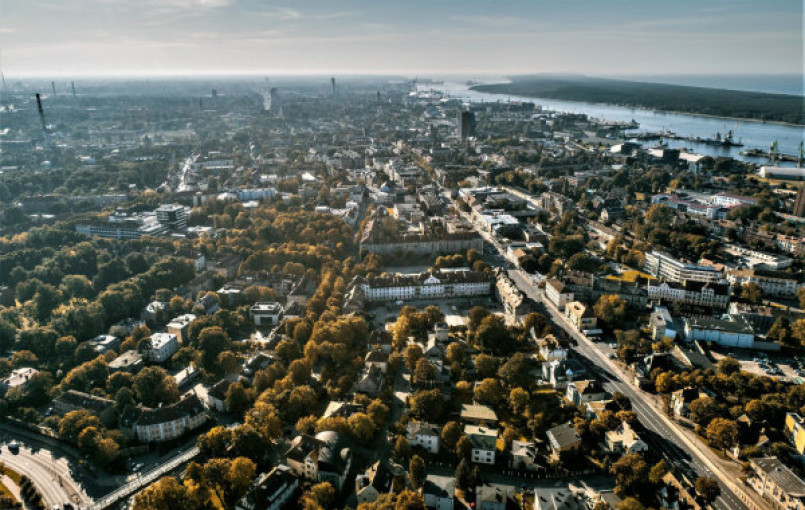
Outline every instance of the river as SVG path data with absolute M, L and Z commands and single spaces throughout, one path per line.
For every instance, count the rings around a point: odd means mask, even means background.
M 721 147 L 681 140 L 667 139 L 668 146 L 675 148 L 687 148 L 689 152 L 714 156 L 726 156 L 756 164 L 770 164 L 766 158 L 756 158 L 741 156 L 739 152 L 752 148 L 768 151 L 772 142 L 777 141 L 780 153 L 794 155 L 798 154 L 800 141 L 805 140 L 805 127 L 691 115 L 680 113 L 669 113 L 646 109 L 599 104 L 486 93 L 470 90 L 466 84 L 446 81 L 442 84 L 429 86 L 424 84 L 417 87 L 422 90 L 429 88 L 440 90 L 452 97 L 475 102 L 489 102 L 515 100 L 536 102 L 546 110 L 574 113 L 583 113 L 596 118 L 628 122 L 634 118 L 640 125 L 639 131 L 657 132 L 667 130 L 682 136 L 709 138 L 720 132 L 722 136 L 732 129 L 734 139 L 743 143 L 745 147 Z M 796 163 L 785 162 L 777 164 L 793 167 Z M 647 146 L 655 145 L 655 141 L 643 142 Z

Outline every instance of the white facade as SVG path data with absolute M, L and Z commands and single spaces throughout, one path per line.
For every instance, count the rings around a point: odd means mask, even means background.
M 734 286 L 751 284 L 752 283 L 757 284 L 764 296 L 783 297 L 792 297 L 796 296 L 797 290 L 797 281 L 792 278 L 784 278 L 757 274 L 753 271 L 749 270 L 738 270 L 727 273 L 727 280 Z
M 410 446 L 417 446 L 433 454 L 437 454 L 439 450 L 439 435 L 435 428 L 427 424 L 422 424 L 414 422 L 409 422 L 408 427 L 407 439 Z
M 657 285 L 648 284 L 647 290 L 648 298 L 655 301 L 662 300 L 680 302 L 693 305 L 702 306 L 726 308 L 730 300 L 730 295 L 728 291 L 720 292 L 714 287 L 704 286 L 697 289 L 695 288 L 690 289 L 673 285 L 664 282 Z
M 558 309 L 562 311 L 567 303 L 574 300 L 574 294 L 571 292 L 567 292 L 563 283 L 555 279 L 546 281 L 544 292 L 546 297 Z
M 274 302 L 264 302 L 260 303 L 255 303 L 250 309 L 250 314 L 256 326 L 263 326 L 268 325 L 270 326 L 277 325 L 283 310 L 281 304 Z
M 162 363 L 179 350 L 179 344 L 177 335 L 169 333 L 160 333 L 153 333 L 150 338 L 150 349 L 145 353 L 148 360 L 157 363 Z
M 404 276 L 398 276 L 383 278 L 376 278 L 366 283 L 361 284 L 364 291 L 367 302 L 430 299 L 453 297 L 480 296 L 490 294 L 492 283 L 491 279 L 479 273 L 471 271 L 461 271 L 447 275 L 439 273 L 418 275 L 412 277 Z
M 659 278 L 674 282 L 694 281 L 707 282 L 717 282 L 722 279 L 719 271 L 712 267 L 689 263 L 684 262 L 664 253 L 653 251 L 645 254 L 645 258 L 644 269 L 649 273 Z
M 730 316 L 728 320 L 718 320 L 688 319 L 685 324 L 685 334 L 687 342 L 692 342 L 698 340 L 715 343 L 722 346 L 729 347 L 745 348 L 750 349 L 754 347 L 754 332 L 751 327 L 743 316 Z

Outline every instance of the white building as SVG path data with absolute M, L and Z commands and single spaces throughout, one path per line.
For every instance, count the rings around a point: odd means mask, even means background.
M 563 282 L 557 279 L 551 279 L 546 281 L 544 290 L 545 296 L 558 310 L 564 310 L 566 304 L 569 302 L 574 300 L 574 294 L 567 289 Z
M 483 426 L 473 425 L 465 425 L 464 432 L 471 444 L 471 460 L 475 463 L 493 465 L 495 462 L 497 438 L 498 434 L 497 429 L 491 429 Z
M 489 295 L 492 291 L 493 277 L 485 273 L 468 270 L 443 271 L 427 272 L 414 275 L 401 275 L 381 276 L 369 279 L 357 277 L 350 283 L 350 287 L 358 286 L 363 290 L 366 302 L 388 301 L 427 300 L 441 298 Z
M 647 292 L 649 300 L 677 302 L 697 306 L 725 308 L 729 305 L 730 297 L 730 289 L 728 285 L 717 283 L 707 283 L 695 281 L 686 281 L 683 285 L 672 282 L 663 282 L 659 284 L 648 283 Z
M 717 282 L 722 280 L 721 273 L 713 267 L 684 262 L 669 255 L 658 251 L 653 251 L 645 254 L 644 270 L 656 277 L 664 279 L 668 281 L 681 283 L 686 281 Z
M 147 360 L 156 363 L 162 363 L 179 350 L 179 344 L 177 335 L 169 333 L 159 332 L 151 335 L 148 350 L 144 353 Z
M 763 178 L 772 178 L 786 180 L 801 180 L 805 179 L 805 168 L 786 167 L 774 166 L 762 166 L 757 174 Z
M 31 378 L 39 372 L 37 369 L 30 367 L 21 367 L 13 370 L 10 375 L 0 380 L 0 392 L 5 392 L 13 388 L 25 388 Z
M 749 349 L 754 347 L 754 330 L 745 317 L 729 315 L 726 319 L 688 318 L 685 323 L 685 334 L 687 342 L 692 342 L 698 340 L 715 343 L 727 347 L 745 348 Z
M 740 269 L 727 272 L 727 280 L 734 286 L 753 284 L 757 284 L 764 296 L 775 297 L 792 297 L 796 296 L 797 290 L 797 281 L 793 278 L 763 272 L 750 269 Z
M 250 309 L 250 314 L 256 326 L 273 326 L 278 324 L 283 310 L 282 305 L 277 302 L 257 302 Z
M 417 446 L 433 454 L 437 454 L 439 450 L 439 431 L 437 426 L 424 422 L 410 421 L 407 426 L 407 439 L 410 446 Z
M 142 442 L 159 442 L 172 440 L 180 437 L 184 434 L 197 428 L 203 424 L 207 418 L 206 410 L 195 393 L 188 393 L 183 396 L 179 402 L 158 408 L 145 408 L 141 407 L 135 408 L 133 420 L 129 421 L 133 428 L 138 440 Z
M 617 430 L 605 432 L 605 445 L 609 451 L 625 454 L 629 454 L 647 451 L 648 446 L 631 427 L 628 423 L 623 422 Z

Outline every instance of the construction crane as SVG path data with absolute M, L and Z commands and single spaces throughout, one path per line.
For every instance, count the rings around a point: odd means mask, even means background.
M 36 93 L 36 98 L 38 111 L 40 119 L 43 138 L 44 144 L 46 149 L 50 149 L 50 142 L 48 134 L 45 120 L 43 107 L 41 98 L 40 93 Z

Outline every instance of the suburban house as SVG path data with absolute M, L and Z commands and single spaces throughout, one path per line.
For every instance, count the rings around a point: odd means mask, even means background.
M 577 380 L 586 378 L 588 374 L 586 368 L 577 360 L 570 357 L 565 359 L 560 359 L 549 362 L 543 364 L 543 379 L 550 383 L 556 390 L 564 390 L 570 382 Z
M 285 507 L 295 495 L 299 487 L 299 477 L 293 474 L 288 466 L 281 464 L 268 473 L 261 475 L 252 485 L 249 490 L 235 505 L 235 510 L 279 510 Z
M 290 448 L 285 455 L 287 464 L 296 475 L 317 482 L 329 482 L 337 491 L 341 490 L 352 466 L 353 454 L 345 439 L 335 431 L 324 431 L 313 437 L 306 435 L 297 436 L 293 441 Z
M 410 421 L 407 426 L 407 432 L 406 436 L 410 446 L 415 447 L 419 447 L 433 454 L 439 453 L 439 427 L 425 422 Z
M 227 379 L 222 379 L 210 387 L 207 392 L 207 404 L 210 409 L 213 409 L 219 412 L 224 412 L 226 409 L 225 403 L 227 391 L 232 383 Z
M 476 487 L 476 504 L 475 508 L 479 510 L 506 510 L 510 502 L 516 505 L 515 496 L 516 492 L 516 487 L 509 485 L 492 484 Z
M 422 490 L 424 497 L 426 506 L 431 509 L 440 510 L 453 510 L 454 506 L 455 492 L 455 478 L 452 476 L 442 476 L 427 474 Z
M 571 402 L 576 406 L 580 406 L 588 403 L 592 401 L 598 401 L 606 399 L 608 395 L 601 384 L 597 381 L 588 379 L 569 382 L 567 386 L 566 395 L 567 400 Z
M 143 353 L 145 358 L 150 362 L 157 363 L 161 363 L 165 361 L 178 351 L 179 347 L 179 343 L 176 334 L 160 332 L 154 333 L 150 336 L 149 343 L 147 343 Z
M 167 325 L 167 332 L 176 336 L 180 344 L 186 344 L 188 340 L 187 336 L 188 332 L 189 326 L 197 317 L 193 314 L 186 314 L 175 317 Z
M 467 424 L 483 425 L 485 426 L 492 427 L 496 426 L 498 422 L 498 418 L 494 410 L 489 406 L 477 404 L 462 404 L 460 415 L 461 421 Z
M 580 331 L 592 331 L 597 329 L 597 318 L 591 308 L 578 301 L 572 301 L 566 304 L 565 313 L 571 323 Z
M 250 309 L 250 316 L 257 327 L 265 326 L 275 326 L 278 324 L 283 311 L 282 305 L 277 302 L 257 302 Z
M 492 429 L 476 425 L 465 425 L 464 432 L 471 444 L 471 459 L 474 463 L 494 465 L 495 461 L 497 446 L 497 441 L 498 433 L 497 429 Z
M 631 427 L 628 423 L 623 422 L 618 429 L 611 431 L 607 431 L 605 435 L 605 443 L 608 450 L 614 452 L 629 454 L 647 451 L 648 446 Z
M 364 474 L 357 476 L 355 480 L 355 488 L 358 504 L 365 503 L 371 503 L 377 500 L 380 495 L 391 493 L 393 489 L 395 477 L 399 480 L 399 485 L 404 485 L 405 470 L 400 466 L 395 464 L 391 464 L 381 461 L 377 461 L 366 470 Z
M 555 427 L 548 430 L 546 434 L 551 448 L 555 455 L 565 452 L 578 450 L 581 445 L 581 439 L 572 424 L 567 423 Z
M 510 467 L 513 469 L 526 469 L 528 470 L 537 468 L 536 460 L 537 456 L 537 445 L 532 441 L 513 440 L 511 448 L 511 460 Z
M 689 409 L 690 403 L 699 398 L 707 397 L 707 394 L 695 388 L 689 387 L 672 392 L 671 403 L 675 416 L 680 417 L 687 417 L 690 411 Z

